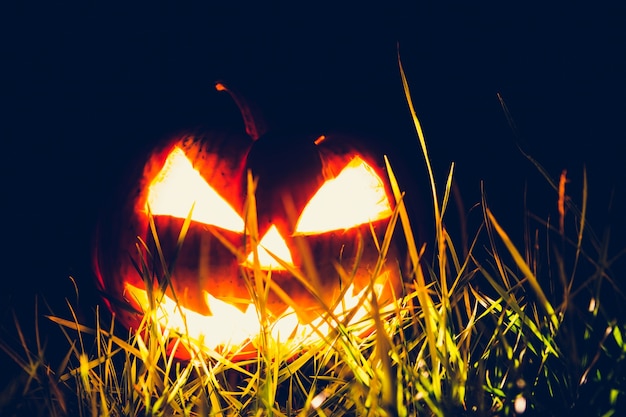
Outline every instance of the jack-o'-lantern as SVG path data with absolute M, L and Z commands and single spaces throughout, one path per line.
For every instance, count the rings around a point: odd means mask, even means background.
M 136 329 L 151 304 L 149 284 L 138 271 L 151 257 L 154 270 L 162 273 L 158 253 L 172 263 L 167 285 L 152 284 L 165 291 L 157 299 L 157 317 L 162 326 L 185 335 L 202 349 L 236 358 L 246 357 L 255 352 L 262 316 L 274 340 L 297 347 L 319 339 L 334 326 L 328 315 L 354 323 L 367 314 L 367 300 L 375 293 L 378 303 L 386 303 L 401 295 L 402 287 L 396 252 L 391 246 L 382 260 L 379 247 L 393 213 L 394 204 L 380 158 L 360 148 L 357 142 L 344 136 L 313 136 L 300 140 L 292 135 L 257 132 L 246 106 L 238 103 L 246 121 L 247 133 L 228 133 L 207 131 L 182 133 L 156 146 L 137 166 L 137 173 L 129 177 L 118 207 L 108 213 L 101 221 L 96 243 L 94 263 L 99 283 L 109 307 L 125 327 Z M 264 284 L 259 288 L 249 283 L 254 272 L 262 271 Z M 259 304 L 251 294 L 260 288 L 263 298 L 263 315 L 258 313 Z M 184 226 L 188 226 L 181 247 L 179 236 Z M 256 216 L 250 216 L 251 206 Z

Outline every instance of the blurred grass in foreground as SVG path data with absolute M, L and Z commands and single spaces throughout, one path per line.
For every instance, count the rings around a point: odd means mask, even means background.
M 361 302 L 371 310 L 367 321 L 375 330 L 363 338 L 341 318 L 328 314 L 333 331 L 321 342 L 297 354 L 268 337 L 261 340 L 257 358 L 235 363 L 216 352 L 203 352 L 188 344 L 195 360 L 180 362 L 167 353 L 172 336 L 155 324 L 155 312 L 147 312 L 142 327 L 130 335 L 97 308 L 90 324 L 83 323 L 68 302 L 69 314 L 62 316 L 49 310 L 42 319 L 58 324 L 58 335 L 47 335 L 48 343 L 67 343 L 67 354 L 53 364 L 46 358 L 46 344 L 35 321 L 35 340 L 27 340 L 22 329 L 26 324 L 15 318 L 15 329 L 0 341 L 0 347 L 23 371 L 0 394 L 0 414 L 4 416 L 235 416 L 239 415 L 298 416 L 503 416 L 526 415 L 556 416 L 570 414 L 612 416 L 625 406 L 626 324 L 619 303 L 626 301 L 610 266 L 626 249 L 614 253 L 608 246 L 608 236 L 600 240 L 586 222 L 587 202 L 586 177 L 581 185 L 583 200 L 575 204 L 565 191 L 566 175 L 554 180 L 534 161 L 554 191 L 558 221 L 537 219 L 529 212 L 525 221 L 526 238 L 522 249 L 516 246 L 491 210 L 485 193 L 480 205 L 483 221 L 461 254 L 445 223 L 453 184 L 453 163 L 442 191 L 437 189 L 421 127 L 414 110 L 407 82 L 400 65 L 402 80 L 431 184 L 435 241 L 421 245 L 413 234 L 400 187 L 387 160 L 387 166 L 397 206 L 384 242 L 379 242 L 381 262 L 398 222 L 409 260 L 404 270 L 405 292 L 392 306 L 378 306 L 373 289 Z M 264 272 L 255 269 L 248 278 L 250 287 L 260 289 L 255 304 L 263 306 Z M 154 279 L 148 258 L 138 268 L 147 283 Z M 154 306 L 163 292 L 158 289 L 150 294 Z M 175 343 L 186 344 L 184 334 Z M 167 283 L 168 276 L 161 276 L 159 282 Z M 163 271 L 171 270 L 163 259 Z

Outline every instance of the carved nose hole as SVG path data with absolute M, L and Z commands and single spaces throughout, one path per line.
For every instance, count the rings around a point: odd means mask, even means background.
M 290 251 L 285 240 L 281 235 L 275 225 L 272 225 L 261 239 L 257 248 L 258 258 L 260 266 L 263 270 L 286 270 L 275 258 L 277 257 L 287 264 L 293 267 L 293 262 Z M 252 268 L 254 264 L 254 257 L 252 251 L 245 260 L 244 265 Z

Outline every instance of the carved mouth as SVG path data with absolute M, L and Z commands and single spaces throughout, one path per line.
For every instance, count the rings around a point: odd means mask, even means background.
M 258 343 L 257 339 L 261 333 L 260 316 L 255 305 L 251 303 L 243 310 L 226 301 L 214 297 L 207 292 L 203 291 L 206 302 L 210 309 L 212 315 L 203 315 L 182 306 L 169 296 L 164 294 L 157 297 L 154 316 L 164 330 L 185 335 L 197 348 L 209 352 L 218 351 L 222 353 L 235 352 L 244 345 L 251 344 L 256 347 Z M 320 307 L 321 314 L 316 319 L 306 324 L 302 323 L 295 308 L 289 307 L 279 316 L 273 319 L 266 330 L 268 336 L 288 349 L 303 346 L 309 346 L 324 339 L 340 321 L 343 325 L 354 327 L 357 334 L 363 333 L 373 328 L 373 323 L 367 287 L 356 294 L 352 283 L 346 290 L 335 307 L 326 311 Z M 145 313 L 149 312 L 151 303 L 147 291 L 127 283 L 125 285 L 127 296 L 135 300 Z M 373 286 L 373 292 L 379 300 L 389 277 L 389 271 L 384 271 L 376 280 Z

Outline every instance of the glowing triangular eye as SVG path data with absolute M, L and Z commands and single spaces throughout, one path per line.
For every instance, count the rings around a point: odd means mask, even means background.
M 285 268 L 273 257 L 267 251 L 271 252 L 277 257 L 287 264 L 293 265 L 293 263 L 290 251 L 284 239 L 279 232 L 275 225 L 273 224 L 260 241 L 257 250 L 260 267 L 265 270 L 285 270 Z M 253 267 L 253 253 L 250 253 L 247 258 L 244 264 L 249 267 Z
M 322 233 L 334 230 L 344 230 L 369 222 L 383 219 L 391 216 L 392 212 L 383 181 L 376 173 L 373 168 L 357 155 L 335 178 L 326 181 L 306 205 L 296 225 L 295 234 L 305 235 Z
M 224 229 L 236 232 L 244 232 L 244 223 L 240 215 L 213 189 L 193 166 L 191 162 L 186 156 L 182 149 L 175 147 L 168 156 L 162 169 L 150 184 L 145 209 L 149 208 L 154 215 L 167 215 L 179 218 L 186 218 L 193 206 L 191 220 L 202 223 L 217 226 Z

